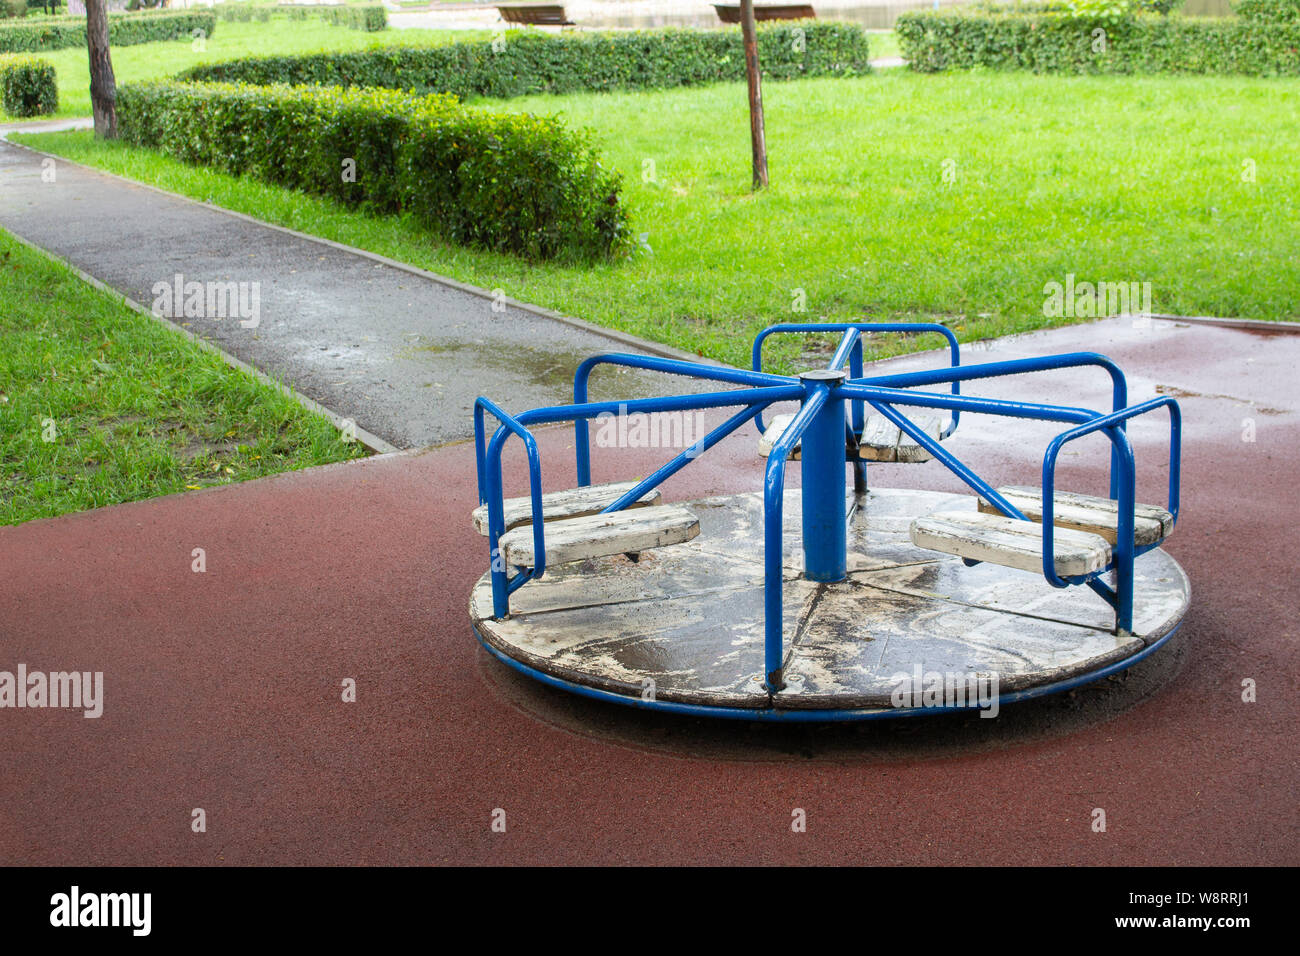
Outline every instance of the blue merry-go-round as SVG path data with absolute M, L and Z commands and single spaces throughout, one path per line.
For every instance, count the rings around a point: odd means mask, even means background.
M 1109 358 L 1088 352 L 962 365 L 957 337 L 944 325 L 921 323 L 788 323 L 768 327 L 755 338 L 751 371 L 638 354 L 600 354 L 579 364 L 571 404 L 510 414 L 485 397 L 474 406 L 479 504 L 472 521 L 487 540 L 488 567 L 470 595 L 471 622 L 481 643 L 494 657 L 542 682 L 592 697 L 639 707 L 726 718 L 822 721 L 894 717 L 978 707 L 995 713 L 1000 704 L 1069 689 L 1131 666 L 1171 637 L 1188 607 L 1189 585 L 1183 570 L 1160 546 L 1178 519 L 1181 418 L 1177 402 L 1164 396 L 1130 406 L 1125 375 Z M 591 421 L 603 416 L 736 411 L 644 478 L 594 485 L 591 480 Z M 1043 454 L 1040 486 L 996 487 L 957 457 L 953 440 L 963 412 L 1058 425 Z M 744 493 L 665 504 L 659 486 L 749 422 L 756 423 L 764 463 L 762 485 Z M 1109 411 L 963 394 L 961 383 L 1092 365 L 1110 376 L 1112 401 Z M 1164 507 L 1136 503 L 1136 462 L 1125 424 L 1162 408 L 1169 419 L 1168 499 Z M 872 375 L 864 371 L 863 336 L 874 333 L 933 333 L 947 338 L 946 364 L 931 370 Z M 611 402 L 588 400 L 591 372 L 608 365 L 678 375 L 723 389 Z M 1057 460 L 1066 444 L 1095 433 L 1110 441 L 1109 495 L 1091 496 L 1056 490 Z M 763 345 L 771 336 L 837 333 L 839 343 L 826 367 L 790 376 L 763 371 Z M 867 487 L 869 462 L 938 462 L 975 494 Z M 578 488 L 544 492 L 535 426 L 573 422 Z M 505 499 L 501 455 L 512 436 L 521 440 L 527 457 L 529 495 Z M 799 495 L 785 496 L 788 462 L 802 471 Z M 764 420 L 773 405 L 797 410 Z

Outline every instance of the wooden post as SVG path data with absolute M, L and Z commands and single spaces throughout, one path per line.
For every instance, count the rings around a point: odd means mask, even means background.
M 768 186 L 768 173 L 762 100 L 760 63 L 758 56 L 755 18 L 753 0 L 740 0 L 740 15 L 747 76 L 752 147 L 753 189 L 757 190 Z
M 86 0 L 91 102 L 96 137 L 108 139 L 117 139 L 116 104 L 116 88 L 109 47 L 108 19 L 105 0 Z

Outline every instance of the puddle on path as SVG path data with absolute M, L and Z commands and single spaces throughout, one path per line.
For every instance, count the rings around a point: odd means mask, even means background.
M 491 379 L 518 380 L 568 396 L 572 391 L 574 375 L 579 364 L 594 353 L 588 350 L 512 345 L 507 347 L 491 342 L 448 342 L 422 338 L 398 352 L 397 360 L 428 364 L 431 377 L 427 387 L 443 387 L 446 383 L 435 377 L 445 370 L 460 373 L 467 369 L 482 369 L 485 373 L 485 387 L 490 387 Z M 596 370 L 591 377 L 590 399 L 597 400 L 631 399 L 702 390 L 692 387 L 683 378 L 641 370 L 605 366 Z

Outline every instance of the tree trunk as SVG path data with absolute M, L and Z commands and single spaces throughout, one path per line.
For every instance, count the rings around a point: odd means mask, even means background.
M 109 47 L 108 19 L 105 0 L 86 0 L 91 103 L 96 137 L 108 139 L 117 139 L 116 98 L 116 88 Z
M 740 0 L 740 15 L 747 76 L 752 147 L 753 186 L 755 190 L 769 186 L 762 100 L 760 65 L 758 57 L 755 17 L 752 0 Z

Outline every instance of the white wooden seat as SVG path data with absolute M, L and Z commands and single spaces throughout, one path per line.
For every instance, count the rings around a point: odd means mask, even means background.
M 953 511 L 933 513 L 913 519 L 910 529 L 910 539 L 916 546 L 965 558 L 1041 573 L 1043 557 L 1042 524 L 1004 516 L 977 512 Z M 1111 546 L 1101 535 L 1065 528 L 1056 528 L 1053 536 L 1055 571 L 1061 577 L 1080 576 L 1104 569 L 1111 561 Z
M 876 414 L 866 416 L 863 434 L 859 444 L 859 459 L 886 462 L 910 462 L 917 463 L 931 460 L 933 456 L 909 436 L 882 415 Z M 940 441 L 943 422 L 940 417 L 917 414 L 907 416 L 926 436 Z
M 884 462 L 922 462 L 931 460 L 932 455 L 881 414 L 868 414 L 865 419 L 863 434 L 859 446 L 859 459 Z M 761 457 L 768 457 L 772 447 L 794 418 L 793 413 L 773 416 L 764 433 L 760 436 L 758 449 Z M 943 420 L 936 416 L 915 415 L 908 417 L 928 436 L 940 441 Z M 790 455 L 791 460 L 800 460 L 800 448 L 797 444 Z
M 596 514 L 546 522 L 544 542 L 547 566 L 622 553 L 636 553 L 653 548 L 681 543 L 696 537 L 700 530 L 698 517 L 678 505 L 646 507 L 605 514 Z M 500 537 L 499 546 L 507 566 L 535 567 L 533 528 L 530 524 L 507 532 Z
M 542 494 L 543 521 L 548 522 L 599 513 L 636 486 L 636 482 L 632 481 L 597 485 Z M 504 500 L 505 530 L 532 523 L 532 500 L 528 496 Z M 487 505 L 481 505 L 472 512 L 474 527 L 482 535 L 489 534 Z M 658 505 L 663 497 L 655 488 L 627 507 L 631 509 Z
M 765 458 L 769 456 L 773 445 L 793 420 L 794 414 L 780 414 L 772 417 L 768 423 L 766 430 L 760 435 L 758 443 L 758 451 L 760 456 Z M 789 456 L 790 460 L 800 460 L 800 445 L 796 444 Z
M 1118 502 L 1111 499 L 1058 491 L 1054 497 L 1054 525 L 1059 528 L 1068 528 L 1100 535 L 1113 545 L 1117 540 L 1118 518 Z M 1173 531 L 1174 518 L 1170 512 L 1154 506 L 1138 504 L 1135 510 L 1135 546 L 1142 547 L 1156 544 Z M 1042 522 L 1043 496 L 1040 488 L 1013 486 L 998 489 L 1000 494 L 1032 521 Z M 996 507 L 983 499 L 979 499 L 979 511 L 991 514 L 1000 514 Z

